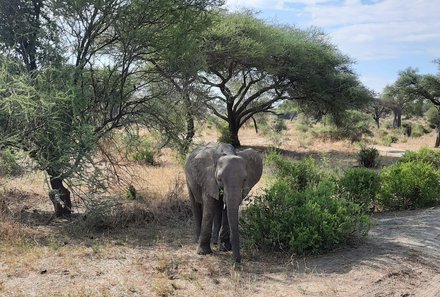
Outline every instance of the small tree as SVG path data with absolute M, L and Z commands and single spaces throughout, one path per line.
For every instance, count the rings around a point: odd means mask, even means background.
M 440 107 L 433 107 L 429 109 L 426 114 L 427 115 L 427 119 L 431 127 L 435 128 L 437 131 L 437 135 L 434 147 L 440 147 Z
M 417 70 L 409 69 L 401 73 L 399 78 L 396 84 L 396 88 L 399 93 L 404 94 L 408 97 L 414 98 L 416 100 L 421 100 L 430 101 L 437 109 L 440 115 L 440 75 L 418 75 Z M 440 127 L 437 125 L 437 136 L 435 144 L 435 148 L 440 146 Z M 437 63 L 440 70 L 440 60 L 436 60 L 435 63 Z M 431 115 L 434 120 L 435 124 L 435 116 Z
M 417 79 L 417 69 L 409 68 L 405 70 L 400 72 L 398 78 L 394 84 L 386 86 L 383 92 L 383 99 L 386 106 L 391 109 L 394 115 L 393 124 L 393 128 L 400 128 L 402 123 L 402 114 L 408 111 L 409 106 L 419 99 L 415 95 L 410 86 L 415 84 Z
M 371 104 L 369 104 L 367 108 L 367 112 L 371 114 L 375 122 L 378 129 L 380 128 L 380 119 L 381 119 L 387 116 L 391 111 L 383 100 L 379 98 L 375 98 L 377 99 L 372 100 Z

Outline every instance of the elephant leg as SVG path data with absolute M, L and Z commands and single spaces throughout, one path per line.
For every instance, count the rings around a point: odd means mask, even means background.
M 225 206 L 222 210 L 222 223 L 220 231 L 220 242 L 219 247 L 220 251 L 230 251 L 232 250 L 232 246 L 230 242 L 230 231 L 228 219 L 227 214 L 227 210 Z
M 195 242 L 198 242 L 199 240 L 200 235 L 201 231 L 202 215 L 202 206 L 200 203 L 196 202 L 194 197 L 190 189 L 189 188 L 189 193 L 192 209 L 193 214 L 194 218 L 195 236 Z
M 197 253 L 201 255 L 211 254 L 212 252 L 210 245 L 213 222 L 214 216 L 218 205 L 218 201 L 208 197 L 208 201 L 204 201 L 203 208 L 203 212 L 201 230 L 200 238 L 199 243 L 199 247 Z
M 222 199 L 220 199 L 219 203 L 217 203 L 216 209 L 214 217 L 213 225 L 212 238 L 212 242 L 213 244 L 217 244 L 219 239 L 219 234 L 222 222 L 222 218 L 223 204 L 224 206 Z
M 212 242 L 213 244 L 217 244 L 218 242 L 220 229 L 221 227 L 221 220 L 222 218 L 221 211 L 217 210 L 215 213 L 214 217 L 212 235 Z

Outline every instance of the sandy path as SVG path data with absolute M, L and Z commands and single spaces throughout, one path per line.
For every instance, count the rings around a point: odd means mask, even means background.
M 399 212 L 375 215 L 376 225 L 370 232 L 368 240 L 357 248 L 342 250 L 325 255 L 306 259 L 304 263 L 300 263 L 296 271 L 298 281 L 296 289 L 299 295 L 310 296 L 440 296 L 440 208 L 433 209 Z

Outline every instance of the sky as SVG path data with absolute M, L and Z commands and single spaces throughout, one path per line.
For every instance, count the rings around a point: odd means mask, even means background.
M 417 68 L 421 74 L 436 74 L 440 71 L 433 60 L 440 59 L 440 0 L 287 0 L 226 0 L 226 7 L 231 10 L 251 9 L 257 12 L 257 17 L 272 23 L 293 25 L 300 28 L 317 27 L 327 33 L 333 43 L 345 54 L 355 60 L 354 70 L 358 73 L 361 81 L 369 88 L 380 93 L 387 84 L 392 84 L 398 76 L 398 72 L 409 67 Z

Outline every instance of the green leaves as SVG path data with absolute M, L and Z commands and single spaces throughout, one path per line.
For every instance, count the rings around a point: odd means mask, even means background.
M 438 205 L 440 201 L 439 195 L 440 191 L 440 172 L 436 170 L 429 164 L 417 161 L 414 162 L 410 161 L 397 164 L 384 169 L 381 174 L 382 182 L 382 186 L 378 200 L 382 204 L 384 208 L 393 210 L 417 208 Z
M 242 225 L 244 234 L 256 245 L 261 248 L 270 248 L 293 252 L 300 254 L 307 253 L 319 253 L 333 248 L 338 245 L 348 243 L 367 235 L 370 226 L 369 219 L 363 212 L 359 205 L 347 201 L 343 199 L 335 199 L 336 189 L 332 183 L 327 181 L 320 182 L 315 189 L 309 187 L 302 191 L 298 192 L 292 189 L 286 181 L 280 180 L 273 185 L 269 187 L 263 195 L 255 198 L 254 202 L 245 209 L 242 216 Z
M 340 179 L 338 184 L 341 195 L 348 200 L 358 204 L 366 210 L 369 211 L 374 209 L 376 205 L 376 198 L 379 192 L 381 184 L 381 180 L 380 175 L 376 172 L 370 169 L 360 168 L 350 168 L 345 171 L 343 176 Z
M 261 248 L 267 248 L 283 250 L 298 253 L 319 253 L 333 248 L 338 245 L 349 243 L 365 236 L 369 230 L 370 222 L 368 216 L 364 215 L 366 208 L 356 203 L 357 201 L 350 202 L 340 193 L 336 179 L 324 173 L 316 164 L 313 159 L 307 158 L 301 161 L 295 162 L 286 159 L 275 153 L 270 153 L 266 158 L 270 164 L 274 166 L 276 179 L 274 183 L 265 189 L 264 194 L 253 198 L 251 203 L 243 210 L 242 221 L 243 232 L 252 243 Z

